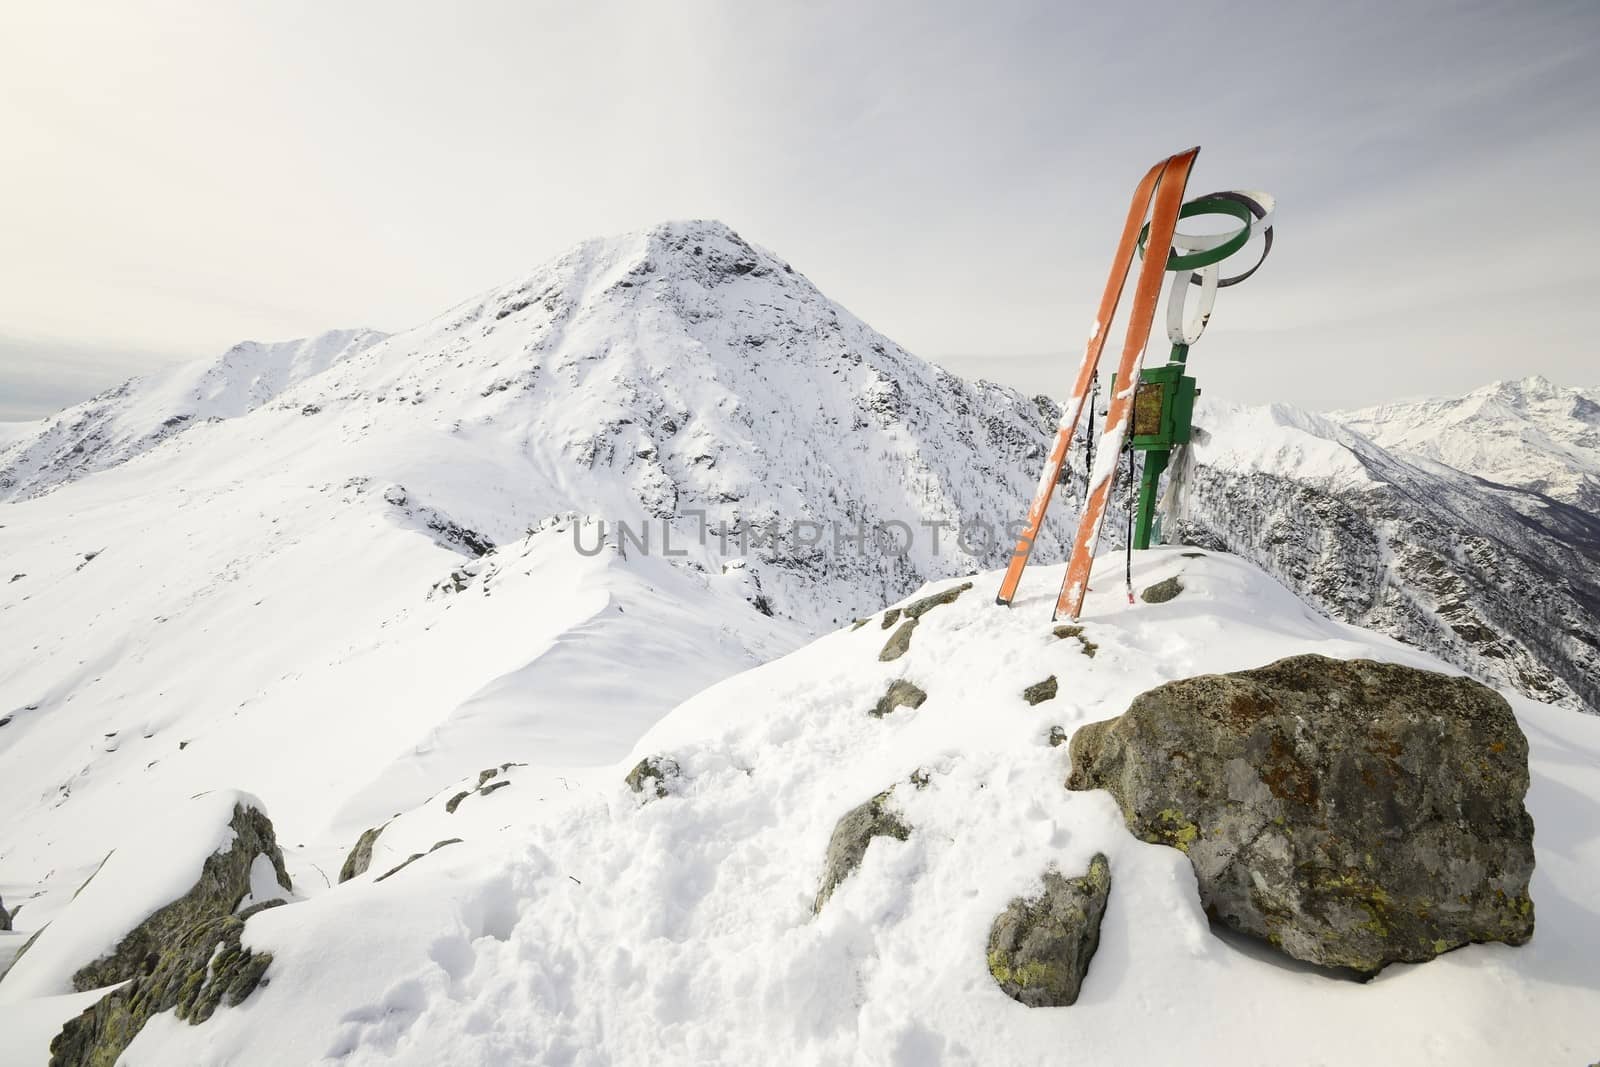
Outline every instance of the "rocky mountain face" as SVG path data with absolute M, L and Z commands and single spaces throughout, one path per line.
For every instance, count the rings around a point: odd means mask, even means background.
M 1331 617 L 1385 633 L 1422 648 L 1476 675 L 1541 700 L 1591 711 L 1600 708 L 1600 643 L 1594 628 L 1600 613 L 1600 516 L 1528 490 L 1485 483 L 1481 478 L 1429 461 L 1404 459 L 1335 421 L 1282 406 L 1242 410 L 1203 404 L 1195 419 L 1208 433 L 1195 447 L 1195 464 L 1181 537 L 1191 542 L 1225 549 L 1252 559 Z

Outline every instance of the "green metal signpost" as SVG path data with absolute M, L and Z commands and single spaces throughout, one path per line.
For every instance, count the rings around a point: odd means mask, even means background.
M 1273 197 L 1259 192 L 1223 192 L 1197 198 L 1184 204 L 1178 218 L 1220 214 L 1239 219 L 1240 227 L 1233 233 L 1198 236 L 1177 234 L 1165 269 L 1174 274 L 1168 301 L 1168 335 L 1173 345 L 1167 365 L 1143 369 L 1135 396 L 1128 446 L 1145 454 L 1131 547 L 1144 550 L 1150 546 L 1159 484 L 1176 448 L 1190 443 L 1194 402 L 1199 393 L 1195 378 L 1186 374 L 1189 351 L 1207 324 L 1217 289 L 1238 284 L 1257 270 L 1272 246 Z M 1256 232 L 1263 235 L 1262 255 L 1250 269 L 1229 279 L 1219 277 L 1221 263 L 1242 249 Z M 1194 321 L 1185 321 L 1185 304 L 1190 285 L 1201 286 L 1201 303 Z M 1148 227 L 1140 234 L 1139 247 L 1142 255 Z

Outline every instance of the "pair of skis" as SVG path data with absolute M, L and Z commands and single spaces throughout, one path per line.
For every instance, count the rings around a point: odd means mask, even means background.
M 1068 568 L 1052 617 L 1079 616 L 1120 453 L 1127 433 L 1143 355 L 1152 325 L 1188 179 L 1199 150 L 1198 146 L 1163 160 L 1150 169 L 1136 189 L 1094 324 L 1068 400 L 1061 416 L 1055 441 L 1030 505 L 1023 533 L 1010 560 L 996 601 L 1005 606 L 1012 602 L 1067 457 L 1071 441 L 1094 380 L 1106 339 L 1135 257 L 1147 214 L 1150 220 L 1145 253 L 1135 284 L 1132 308 L 1115 381 L 1115 390 L 1104 424 L 1103 444 L 1089 477 L 1088 499 L 1080 520 Z

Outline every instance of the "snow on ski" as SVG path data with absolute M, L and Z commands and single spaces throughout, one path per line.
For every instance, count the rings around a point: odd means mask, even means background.
M 1106 417 L 1101 449 L 1090 475 L 1088 499 L 1080 521 L 1069 565 L 1054 612 L 1055 619 L 1064 614 L 1075 620 L 1080 613 L 1114 474 L 1131 417 L 1134 398 L 1138 388 L 1142 358 L 1154 317 L 1189 174 L 1199 152 L 1197 147 L 1168 159 L 1162 170 L 1151 217 L 1148 246 L 1136 280 L 1133 302 L 1112 398 Z
M 1138 237 L 1163 173 L 1174 157 L 1169 157 L 1152 166 L 1136 188 L 1094 323 L 1091 329 L 1070 396 L 1064 405 L 1055 440 L 1030 503 L 1024 527 L 1009 563 L 995 602 L 1008 606 L 1014 597 L 1065 463 L 1072 439 L 1102 355 L 1106 334 L 1114 318 L 1137 248 Z

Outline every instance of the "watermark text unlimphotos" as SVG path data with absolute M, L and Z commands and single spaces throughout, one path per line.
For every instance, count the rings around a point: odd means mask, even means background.
M 757 520 L 713 523 L 705 511 L 687 510 L 675 518 L 577 522 L 571 526 L 574 546 L 581 555 L 594 556 L 606 549 L 608 543 L 626 553 L 680 557 L 689 555 L 692 547 L 715 548 L 720 555 L 747 555 L 753 553 L 802 557 L 857 555 L 890 557 L 937 556 L 957 552 L 976 559 L 990 556 L 998 547 L 1019 545 L 1027 529 L 1020 519 L 1001 526 L 979 518 L 955 521 L 945 517 L 920 517 L 913 520 L 858 518 L 852 521 L 797 519 L 770 516 Z

